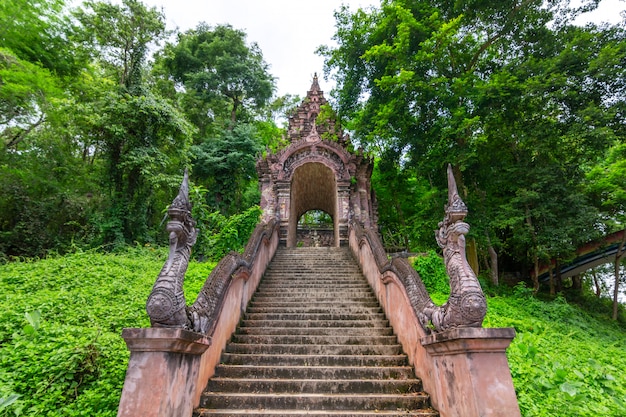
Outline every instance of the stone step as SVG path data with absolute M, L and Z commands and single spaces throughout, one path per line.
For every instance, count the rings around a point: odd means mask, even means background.
M 358 345 L 362 344 L 383 345 L 397 345 L 397 340 L 396 336 L 386 336 L 368 335 L 364 336 L 358 335 L 245 335 L 237 334 L 231 339 L 231 343 L 250 344 L 306 345 Z
M 361 417 L 383 416 L 384 417 L 405 417 L 409 416 L 426 417 L 436 417 L 440 415 L 432 409 L 410 410 L 412 411 L 402 410 L 379 410 L 367 411 L 345 410 L 290 410 L 286 409 L 280 410 L 238 409 L 240 410 L 226 409 L 199 409 L 194 412 L 194 417 L 227 416 L 266 417 L 290 417 L 313 416 Z
M 321 302 L 321 303 L 336 302 L 343 302 L 347 301 L 358 302 L 371 302 L 376 300 L 374 295 L 367 297 L 345 297 L 339 300 L 331 296 L 323 297 L 318 297 L 314 296 L 308 297 L 290 297 L 285 295 L 279 298 L 278 300 L 284 300 L 306 304 L 316 303 Z M 254 297 L 254 301 L 278 301 L 276 297 L 265 296 L 260 294 Z
M 428 396 L 422 393 L 396 394 L 380 394 L 372 395 L 368 393 L 348 394 L 292 393 L 257 393 L 253 392 L 243 393 L 221 393 L 204 392 L 200 402 L 200 407 L 244 409 L 291 409 L 340 410 L 382 410 L 415 409 L 427 406 Z
M 215 377 L 222 377 L 248 379 L 333 379 L 337 380 L 356 379 L 374 379 L 387 380 L 391 379 L 408 380 L 415 380 L 412 368 L 408 366 L 314 366 L 307 365 L 279 366 L 244 365 L 232 365 L 220 364 L 216 369 Z
M 357 321 L 362 320 L 384 320 L 386 316 L 382 313 L 357 313 L 342 312 L 338 313 L 245 313 L 245 320 L 294 320 L 309 321 L 314 320 L 318 321 L 323 320 L 331 321 L 340 320 L 353 320 Z
M 378 355 L 396 355 L 401 353 L 401 345 L 339 345 L 335 344 L 321 345 L 278 344 L 267 344 L 263 345 L 234 343 L 230 343 L 226 346 L 225 351 L 231 353 L 253 353 L 276 354 L 325 355 L 365 355 L 369 354 Z
M 308 320 L 304 321 L 300 320 L 256 320 L 244 319 L 241 324 L 242 326 L 249 327 L 270 327 L 274 328 L 281 327 L 300 327 L 304 328 L 313 327 L 329 328 L 338 327 L 382 327 L 390 325 L 387 319 L 381 320 Z
M 421 392 L 420 380 L 414 379 L 401 380 L 397 379 L 298 379 L 231 378 L 213 377 L 207 386 L 207 391 L 215 393 L 243 393 L 247 392 L 284 393 L 313 393 L 346 394 L 358 392 L 365 392 L 373 394 L 383 394 L 391 392 L 404 394 Z
M 389 327 L 361 327 L 357 328 L 347 327 L 329 327 L 325 328 L 297 327 L 240 327 L 237 333 L 243 335 L 309 335 L 313 336 L 318 335 L 343 335 L 347 336 L 351 335 L 368 336 L 392 336 L 394 331 Z
M 290 290 L 276 291 L 262 291 L 257 294 L 257 297 L 272 298 L 279 300 L 288 300 L 291 298 L 311 298 L 315 299 L 324 298 L 333 298 L 337 301 L 341 301 L 343 299 L 352 299 L 356 298 L 363 299 L 367 298 L 375 300 L 375 296 L 371 292 L 362 290 L 339 290 L 335 291 L 329 290 L 315 290 L 311 291 L 303 290 L 298 290 L 288 289 Z
M 289 249 L 279 248 L 267 269 L 235 333 L 224 350 L 221 361 L 201 398 L 200 408 L 194 411 L 194 417 L 221 416 L 299 416 L 305 415 L 330 416 L 413 416 L 434 417 L 439 415 L 429 407 L 428 395 L 422 392 L 421 381 L 417 379 L 373 292 L 346 248 L 321 248 Z
M 378 314 L 382 313 L 382 309 L 379 307 L 368 307 L 357 304 L 350 306 L 322 306 L 320 307 L 315 305 L 309 306 L 296 306 L 292 305 L 288 306 L 251 306 L 247 308 L 246 312 L 251 314 L 262 313 L 290 313 L 297 314 L 301 313 L 316 314 L 330 313 L 335 314 L 349 313 L 368 314 Z
M 325 287 L 332 287 L 335 285 L 359 285 L 363 283 L 357 279 L 357 276 L 351 277 L 347 274 L 340 274 L 335 277 L 322 273 L 317 274 L 307 274 L 297 275 L 291 274 L 284 276 L 270 275 L 266 275 L 263 282 L 259 285 L 261 289 L 265 285 L 298 285 L 302 284 L 311 285 L 317 285 Z
M 287 283 L 283 281 L 281 282 L 265 282 L 258 287 L 257 291 L 261 292 L 274 290 L 277 291 L 289 289 L 312 290 L 319 290 L 320 288 L 324 288 L 340 290 L 364 290 L 371 291 L 369 285 L 364 283 L 354 282 L 334 283 L 328 287 L 322 286 L 318 283 L 307 282 Z
M 379 307 L 379 303 L 374 299 L 373 301 L 366 302 L 360 301 L 362 302 L 339 301 L 341 302 L 333 301 L 319 302 L 314 304 L 316 307 L 329 308 L 336 306 L 349 308 L 353 306 L 374 307 Z M 304 305 L 300 302 L 294 302 L 287 299 L 286 300 L 268 301 L 264 301 L 252 300 L 248 305 L 248 310 L 250 310 L 250 307 L 291 307 L 300 306 Z
M 264 296 L 262 297 L 275 296 L 281 298 L 301 298 L 309 296 L 322 297 L 333 297 L 337 300 L 340 300 L 345 297 L 357 297 L 361 298 L 370 297 L 374 297 L 374 295 L 369 289 L 355 288 L 334 288 L 330 287 L 326 288 L 311 288 L 289 287 L 282 288 L 260 289 L 256 295 L 257 297 Z
M 371 292 L 371 289 L 358 283 L 345 282 L 340 284 L 329 282 L 325 283 L 301 281 L 294 280 L 293 282 L 284 282 L 281 284 L 275 283 L 261 284 L 257 290 L 259 292 L 271 292 L 269 291 L 279 292 L 284 290 L 319 291 L 352 291 L 356 290 L 361 291 L 367 291 Z
M 342 366 L 346 367 L 355 366 L 365 366 L 370 367 L 375 366 L 386 367 L 390 366 L 394 367 L 407 365 L 407 360 L 406 356 L 402 354 L 396 355 L 298 355 L 290 354 L 286 355 L 266 354 L 251 354 L 223 353 L 222 358 L 222 364 L 241 365 L 270 366 Z

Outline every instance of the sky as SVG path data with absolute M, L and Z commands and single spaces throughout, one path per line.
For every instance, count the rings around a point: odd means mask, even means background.
M 277 79 L 277 95 L 291 94 L 304 97 L 311 84 L 314 73 L 318 73 L 321 88 L 325 91 L 327 99 L 334 83 L 323 78 L 323 58 L 315 54 L 315 50 L 321 45 L 335 45 L 332 39 L 335 29 L 334 11 L 340 8 L 341 4 L 345 4 L 353 11 L 360 7 L 379 6 L 379 0 L 218 0 L 142 0 L 147 6 L 154 6 L 163 10 L 166 17 L 168 29 L 177 29 L 183 31 L 193 28 L 203 21 L 212 26 L 227 23 L 246 32 L 248 43 L 255 42 L 259 45 L 265 60 L 270 66 L 269 72 Z M 597 22 L 604 21 L 615 23 L 621 21 L 620 12 L 626 10 L 626 0 L 602 0 L 598 10 L 585 18 Z

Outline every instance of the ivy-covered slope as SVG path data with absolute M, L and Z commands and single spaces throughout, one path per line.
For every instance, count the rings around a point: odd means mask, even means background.
M 80 253 L 34 261 L 11 262 L 0 266 L 0 398 L 9 399 L 13 393 L 20 396 L 11 406 L 3 407 L 0 399 L 0 416 L 115 416 L 124 379 L 129 353 L 121 336 L 122 328 L 150 326 L 145 309 L 146 300 L 166 257 L 166 250 L 155 250 L 148 248 L 127 249 L 120 254 Z M 192 262 L 188 271 L 186 287 L 192 302 L 214 264 Z
M 0 266 L 0 416 L 115 416 L 128 360 L 128 352 L 120 335 L 123 327 L 148 327 L 145 302 L 165 258 L 165 251 L 146 248 L 134 248 L 118 254 L 80 253 L 34 261 L 11 262 Z M 517 335 L 508 352 L 510 365 L 524 416 L 626 416 L 626 333 L 616 323 L 595 317 L 564 301 L 542 302 L 523 291 L 517 291 L 512 296 L 489 296 L 489 311 L 485 324 L 490 327 L 511 326 L 516 327 Z M 187 300 L 192 301 L 214 264 L 191 262 L 186 281 Z M 8 406 L 16 394 L 20 396 Z

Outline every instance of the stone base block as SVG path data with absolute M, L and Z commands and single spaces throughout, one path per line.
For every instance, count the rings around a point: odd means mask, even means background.
M 131 353 L 117 417 L 146 416 L 190 416 L 193 410 L 199 379 L 201 356 L 211 344 L 210 339 L 203 335 L 178 328 L 134 328 L 123 330 L 122 335 Z
M 437 397 L 441 417 L 519 417 L 520 412 L 505 352 L 516 332 L 511 328 L 456 328 L 421 338 L 421 343 L 433 360 L 431 378 L 435 381 L 436 391 L 429 394 Z

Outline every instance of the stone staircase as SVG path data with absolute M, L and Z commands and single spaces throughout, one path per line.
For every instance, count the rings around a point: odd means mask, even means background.
M 237 331 L 227 346 L 214 376 L 209 382 L 194 416 L 291 416 L 314 415 L 343 416 L 439 416 L 430 406 L 428 395 L 421 391 L 421 383 L 415 376 L 373 293 L 347 248 L 279 248 L 268 268 Z

